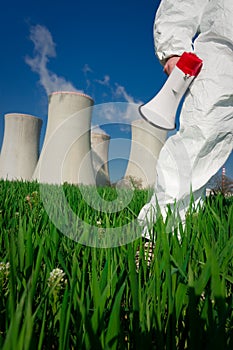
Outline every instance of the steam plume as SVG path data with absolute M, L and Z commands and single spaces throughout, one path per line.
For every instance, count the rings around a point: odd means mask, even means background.
M 34 45 L 34 57 L 26 57 L 25 61 L 31 68 L 35 72 L 39 74 L 40 79 L 40 83 L 45 90 L 48 95 L 55 91 L 76 91 L 83 92 L 76 89 L 71 82 L 67 81 L 64 77 L 59 77 L 54 73 L 48 70 L 47 65 L 50 58 L 56 57 L 56 51 L 54 42 L 51 34 L 47 28 L 41 25 L 35 25 L 30 28 L 30 39 Z

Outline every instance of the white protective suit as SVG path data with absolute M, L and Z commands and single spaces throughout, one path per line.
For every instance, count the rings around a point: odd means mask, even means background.
M 233 143 L 233 14 L 233 0 L 162 0 L 156 14 L 154 25 L 154 32 L 155 52 L 163 65 L 167 58 L 174 55 L 181 55 L 184 51 L 193 52 L 204 61 L 202 70 L 191 85 L 184 102 L 180 116 L 180 128 L 176 135 L 169 138 L 161 150 L 157 165 L 157 182 L 154 193 L 149 203 L 142 208 L 138 218 L 140 223 L 144 228 L 143 235 L 150 239 L 149 225 L 153 225 L 158 214 L 158 204 L 164 219 L 166 215 L 166 208 L 169 203 L 172 207 L 175 202 L 182 220 L 185 218 L 185 213 L 190 201 L 190 190 L 193 194 L 196 201 L 200 197 L 207 182 L 223 165 L 232 151 Z

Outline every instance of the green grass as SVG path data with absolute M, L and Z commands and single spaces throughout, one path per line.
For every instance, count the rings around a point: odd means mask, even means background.
M 155 225 L 156 241 L 153 260 L 149 268 L 144 258 L 144 247 L 141 238 L 125 245 L 113 248 L 94 248 L 82 245 L 70 239 L 61 233 L 49 219 L 40 197 L 40 186 L 36 183 L 12 182 L 0 181 L 0 272 L 0 348 L 4 350 L 39 349 L 134 349 L 233 349 L 233 200 L 219 196 L 206 200 L 203 209 L 198 212 L 191 211 L 186 219 L 186 225 L 184 230 L 180 227 L 182 244 L 180 244 L 175 231 L 173 235 L 166 233 L 166 224 L 159 219 Z M 64 185 L 64 190 L 67 200 L 72 208 L 82 220 L 103 230 L 107 227 L 119 227 L 126 225 L 136 217 L 149 195 L 147 191 L 135 190 L 129 204 L 119 212 L 107 213 L 98 209 L 93 209 L 83 198 L 83 191 L 87 191 L 87 197 L 97 189 L 80 189 L 74 186 Z M 98 194 L 106 201 L 114 202 L 119 193 L 110 188 L 98 188 Z M 135 265 L 135 254 L 139 246 L 141 262 L 138 270 Z M 52 280 L 51 271 L 64 273 Z M 54 198 L 54 207 L 59 207 L 59 201 Z M 122 198 L 127 197 L 127 193 L 121 192 Z

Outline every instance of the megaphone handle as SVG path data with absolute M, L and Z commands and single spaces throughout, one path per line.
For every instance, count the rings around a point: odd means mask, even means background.
M 170 86 L 173 92 L 177 93 L 175 94 L 183 95 L 195 77 L 193 76 L 187 75 L 176 66 L 175 66 L 167 81 L 167 82 Z

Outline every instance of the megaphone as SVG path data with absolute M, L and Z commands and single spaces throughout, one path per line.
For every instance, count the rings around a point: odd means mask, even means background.
M 147 103 L 143 105 L 139 106 L 139 111 L 142 117 L 148 122 L 154 126 L 163 129 L 167 130 L 171 130 L 175 129 L 175 120 L 177 109 L 182 97 L 191 83 L 194 79 L 199 73 L 202 67 L 202 60 L 198 56 L 193 53 L 184 52 L 181 56 L 169 77 L 158 94 Z

